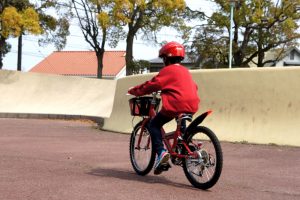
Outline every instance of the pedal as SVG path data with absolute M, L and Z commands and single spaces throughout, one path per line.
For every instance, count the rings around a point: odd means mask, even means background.
M 160 166 L 163 172 L 164 171 L 168 171 L 169 169 L 170 167 L 171 169 L 171 165 L 169 163 L 165 163 Z
M 163 171 L 168 171 L 171 166 L 169 163 L 164 163 L 160 165 L 154 170 L 154 174 L 157 175 L 161 174 Z

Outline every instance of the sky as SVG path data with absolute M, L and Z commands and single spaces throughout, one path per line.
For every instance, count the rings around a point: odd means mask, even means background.
M 38 36 L 24 35 L 23 40 L 22 71 L 28 71 L 37 64 L 43 60 L 48 56 L 54 51 L 57 51 L 53 45 L 48 45 L 45 47 L 40 47 L 38 44 Z M 147 60 L 157 58 L 159 47 L 160 49 L 159 45 L 153 43 L 148 41 L 143 40 L 139 37 L 137 37 L 134 42 L 133 55 L 135 59 L 143 59 Z M 85 51 L 92 50 L 89 44 L 84 39 L 80 29 L 77 25 L 71 23 L 70 30 L 70 35 L 67 39 L 67 44 L 63 51 Z M 18 40 L 15 38 L 10 38 L 8 41 L 12 46 L 11 52 L 5 55 L 3 62 L 3 69 L 16 70 L 17 66 L 17 44 Z M 211 14 L 213 10 L 212 4 L 207 0 L 186 0 L 187 5 L 194 9 L 205 11 L 207 15 Z M 177 33 L 173 30 L 167 29 L 163 29 L 158 35 L 158 41 L 181 41 L 181 40 Z M 109 50 L 126 50 L 126 40 L 120 41 L 117 47 L 113 49 L 108 46 L 104 49 Z

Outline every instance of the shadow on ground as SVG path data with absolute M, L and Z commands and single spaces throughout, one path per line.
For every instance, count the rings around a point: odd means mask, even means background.
M 137 174 L 131 171 L 128 171 L 121 169 L 96 168 L 94 169 L 93 169 L 89 172 L 87 174 L 95 176 L 104 177 L 110 177 L 118 179 L 120 179 L 128 181 L 132 181 L 141 182 L 149 184 L 161 184 L 168 185 L 174 187 L 183 188 L 193 190 L 199 190 L 190 185 L 183 184 L 181 183 L 177 183 L 170 180 L 163 176 L 150 175 L 144 176 L 137 175 Z

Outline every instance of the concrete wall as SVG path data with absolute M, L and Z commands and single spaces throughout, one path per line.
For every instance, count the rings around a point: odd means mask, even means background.
M 220 70 L 209 70 L 193 71 L 193 76 L 199 87 L 199 92 L 201 99 L 199 114 L 209 109 L 215 111 L 202 123 L 214 131 L 221 140 L 269 144 L 267 143 L 274 143 L 284 145 L 291 145 L 300 146 L 300 76 L 300 68 L 266 68 L 262 69 L 242 69 Z M 104 120 L 104 129 L 120 132 L 130 132 L 132 129 L 132 118 L 129 114 L 128 99 L 131 98 L 125 95 L 128 88 L 149 79 L 152 75 L 130 77 L 118 80 L 114 105 L 111 117 Z M 171 130 L 174 123 L 166 126 L 166 130 Z M 138 121 L 136 116 L 134 123 Z
M 244 141 L 264 144 L 273 143 L 284 145 L 300 146 L 300 136 L 299 132 L 300 126 L 300 68 L 264 68 L 261 69 L 202 70 L 193 71 L 193 76 L 198 84 L 201 100 L 199 114 L 209 109 L 215 111 L 202 123 L 214 131 L 222 141 Z M 128 77 L 117 80 L 101 80 L 82 78 L 6 71 L 0 70 L 0 113 L 25 113 L 75 115 L 92 116 L 104 118 L 104 129 L 119 132 L 131 132 L 133 124 L 140 120 L 136 116 L 133 121 L 129 113 L 128 101 L 130 97 L 126 95 L 128 88 L 143 82 L 151 78 L 154 74 Z M 166 126 L 166 130 L 172 130 L 174 123 Z
M 38 114 L 66 115 L 98 116 L 96 117 L 109 117 L 112 111 L 112 103 L 114 100 L 116 81 L 112 80 L 100 80 L 89 78 L 85 78 L 65 76 L 51 75 L 32 73 L 25 73 L 1 70 L 0 73 L 0 113 L 15 113 Z

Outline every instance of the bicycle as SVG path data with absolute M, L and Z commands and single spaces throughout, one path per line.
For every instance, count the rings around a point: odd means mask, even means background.
M 213 112 L 209 110 L 199 116 L 194 120 L 192 120 L 192 114 L 181 113 L 176 119 L 177 123 L 177 129 L 167 134 L 162 127 L 162 134 L 163 142 L 171 157 L 171 162 L 175 165 L 182 166 L 186 177 L 194 187 L 205 190 L 214 186 L 218 181 L 222 171 L 223 159 L 222 151 L 220 143 L 213 131 L 206 127 L 200 125 L 202 121 Z M 147 123 L 156 115 L 160 102 L 160 98 L 157 97 L 158 93 L 153 93 L 152 96 L 134 97 L 129 100 L 131 115 L 142 117 L 141 121 L 135 125 L 130 138 L 130 145 L 129 149 L 130 153 L 130 158 L 133 168 L 137 174 L 143 176 L 148 174 L 153 167 L 155 160 L 156 153 L 154 150 L 151 140 L 151 136 L 147 127 Z M 166 164 L 161 166 L 160 170 L 165 171 L 170 168 L 170 164 Z M 186 127 L 186 121 L 192 122 Z

